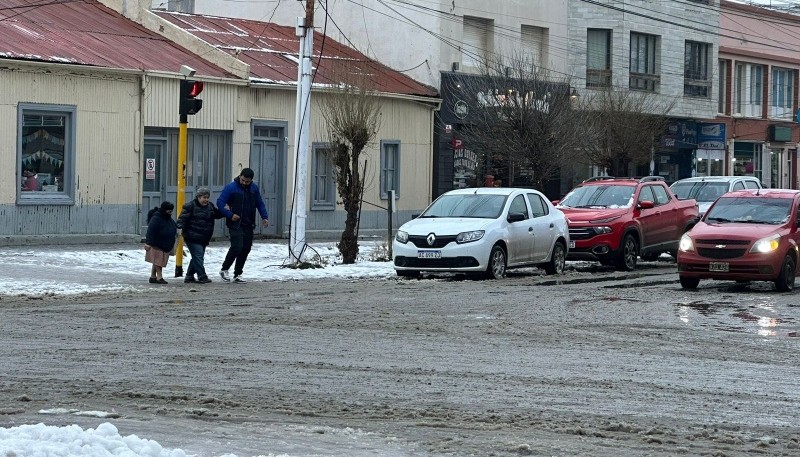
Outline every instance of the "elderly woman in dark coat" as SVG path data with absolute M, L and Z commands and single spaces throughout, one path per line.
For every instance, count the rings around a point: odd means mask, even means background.
M 184 282 L 189 283 L 208 283 L 212 282 L 208 277 L 204 267 L 204 259 L 205 251 L 213 235 L 215 220 L 225 216 L 210 201 L 210 191 L 206 188 L 199 188 L 193 200 L 183 205 L 177 224 L 178 229 L 181 230 L 182 236 L 191 255 L 191 259 Z
M 170 254 L 174 247 L 177 234 L 176 222 L 172 218 L 172 213 L 175 205 L 170 202 L 164 201 L 159 207 L 155 208 L 148 213 L 148 225 L 145 248 L 146 251 L 145 260 L 153 265 L 151 269 L 150 283 L 167 284 L 163 277 L 163 269 L 167 264 Z

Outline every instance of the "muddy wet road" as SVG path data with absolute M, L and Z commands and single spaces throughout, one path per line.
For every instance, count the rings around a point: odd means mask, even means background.
M 798 293 L 780 294 L 768 283 L 741 284 L 703 281 L 697 291 L 681 290 L 671 262 L 644 263 L 634 275 L 583 265 L 558 278 L 542 276 L 536 271 L 513 273 L 504 281 L 474 281 L 452 276 L 423 279 L 212 284 L 207 289 L 174 284 L 141 294 L 84 295 L 73 297 L 2 297 L 0 308 L 0 426 L 44 422 L 50 425 L 74 423 L 90 426 L 109 420 L 124 434 L 140 434 L 203 456 L 220 455 L 223 450 L 245 456 L 283 452 L 289 455 L 628 456 L 712 455 L 717 456 L 800 456 L 800 311 Z M 342 430 L 356 430 L 370 442 L 357 450 L 341 438 L 326 447 L 317 442 Z M 112 412 L 111 419 L 40 413 L 55 408 Z

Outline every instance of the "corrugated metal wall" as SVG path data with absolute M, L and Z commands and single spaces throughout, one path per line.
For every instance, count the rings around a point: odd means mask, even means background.
M 49 66 L 47 71 L 22 65 L 18 68 L 0 70 L 0 139 L 0 160 L 13 165 L 0 168 L 0 235 L 49 235 L 114 233 L 137 234 L 142 166 L 139 129 L 140 102 L 143 126 L 177 128 L 179 121 L 177 110 L 179 79 L 149 75 L 144 77 L 143 91 L 141 75 L 119 75 L 91 70 L 84 73 L 57 72 L 58 65 Z M 75 206 L 16 205 L 16 186 L 5 184 L 18 182 L 16 139 L 17 135 L 17 106 L 20 101 L 27 103 L 61 104 L 76 106 Z M 255 88 L 217 82 L 206 83 L 201 98 L 204 104 L 201 112 L 189 118 L 189 128 L 232 132 L 231 177 L 250 162 L 251 125 L 254 120 L 278 121 L 287 123 L 285 221 L 290 219 L 293 182 L 295 89 Z M 371 183 L 364 200 L 377 204 L 386 205 L 379 197 L 380 140 L 399 140 L 401 145 L 400 199 L 395 224 L 425 207 L 430 202 L 432 107 L 414 101 L 385 98 L 381 127 L 367 154 Z M 345 216 L 340 207 L 335 212 L 309 211 L 308 231 L 341 230 Z M 311 123 L 311 143 L 327 141 L 323 120 L 318 110 L 318 101 L 325 94 L 315 93 L 312 99 L 315 108 Z M 367 230 L 385 227 L 385 211 L 365 206 L 361 228 Z
M 199 113 L 189 116 L 188 123 L 190 128 L 230 131 L 234 130 L 236 109 L 239 86 L 205 81 L 202 93 L 198 98 L 203 100 L 203 108 Z M 145 81 L 145 97 L 144 122 L 147 127 L 178 127 L 179 123 L 178 105 L 180 80 L 175 78 L 167 78 L 148 76 Z
M 9 166 L 0 167 L 0 225 L 0 235 L 82 234 L 103 233 L 135 233 L 139 182 L 139 159 L 136 130 L 139 102 L 139 81 L 136 75 L 110 75 L 88 69 L 84 72 L 57 72 L 58 66 L 51 66 L 46 73 L 40 69 L 23 66 L 11 70 L 7 67 L 0 71 L 0 133 L 0 160 Z M 75 170 L 74 205 L 16 205 L 17 185 L 19 170 L 17 145 L 18 131 L 18 103 L 34 103 L 75 106 Z

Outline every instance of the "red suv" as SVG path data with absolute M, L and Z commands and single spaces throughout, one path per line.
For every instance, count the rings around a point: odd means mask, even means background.
M 798 246 L 800 239 L 798 206 L 800 206 L 800 191 L 780 189 L 761 189 L 729 192 L 723 195 L 713 204 L 700 222 L 681 238 L 678 255 L 678 271 L 682 288 L 695 289 L 701 279 L 748 281 L 773 281 L 779 291 L 793 291 L 798 262 Z
M 586 180 L 571 191 L 558 203 L 558 207 L 567 217 L 570 235 L 568 258 L 597 260 L 606 265 L 614 265 L 617 269 L 631 271 L 635 269 L 639 254 L 646 260 L 654 260 L 663 252 L 675 253 L 682 234 L 698 220 L 698 210 L 695 200 L 678 200 L 661 177 L 629 178 L 618 178 L 602 176 Z

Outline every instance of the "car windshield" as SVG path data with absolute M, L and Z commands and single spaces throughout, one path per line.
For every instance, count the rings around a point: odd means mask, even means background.
M 701 182 L 683 182 L 675 183 L 671 188 L 678 199 L 694 199 L 700 202 L 713 202 L 720 196 L 728 191 L 729 185 L 725 182 Z
M 458 194 L 454 195 L 442 195 L 436 200 L 421 214 L 421 218 L 457 217 L 472 218 L 486 218 L 495 219 L 499 217 L 504 206 L 507 197 L 505 195 L 489 194 Z
M 578 208 L 626 208 L 632 206 L 633 196 L 636 186 L 616 185 L 592 185 L 588 186 L 581 186 L 574 189 L 569 193 L 559 202 L 559 206 Z
M 788 220 L 792 204 L 792 199 L 786 198 L 731 197 L 721 197 L 706 215 L 705 222 L 714 223 L 725 223 L 729 222 L 763 224 L 782 224 Z

